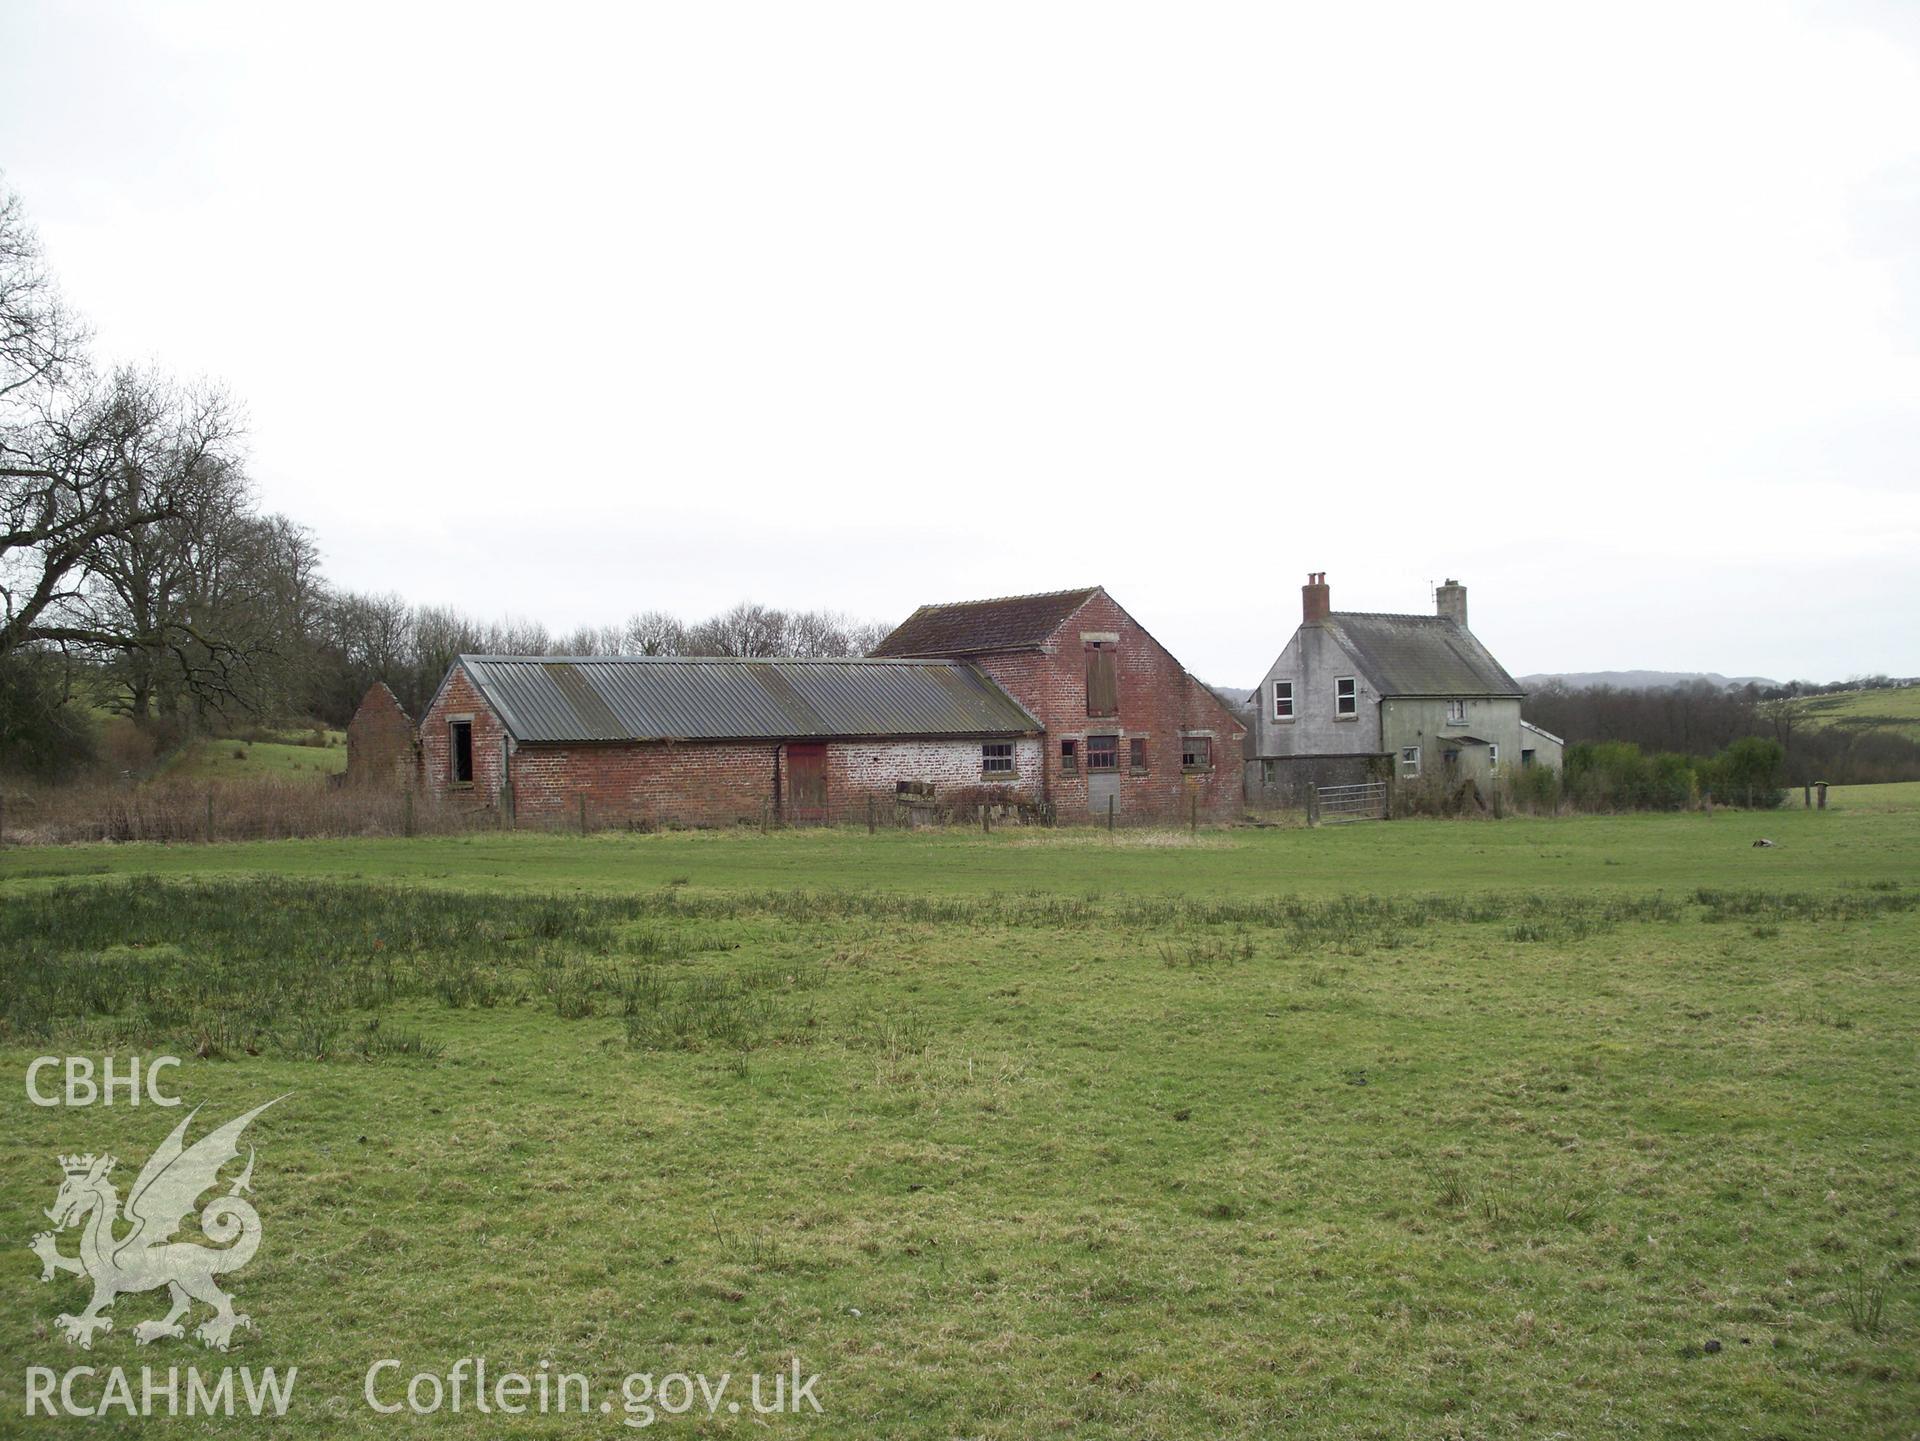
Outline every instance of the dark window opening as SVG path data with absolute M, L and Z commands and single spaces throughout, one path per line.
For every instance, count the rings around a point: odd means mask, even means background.
M 1183 769 L 1189 771 L 1199 771 L 1212 769 L 1211 737 L 1190 736 L 1183 739 L 1183 750 L 1182 761 Z
M 472 722 L 468 721 L 456 721 L 451 723 L 450 767 L 451 781 L 455 784 L 472 784 L 473 778 Z
M 1087 767 L 1090 772 L 1109 772 L 1118 770 L 1118 735 L 1088 736 L 1087 743 Z
M 984 775 L 1011 775 L 1014 771 L 1014 746 L 1010 743 L 985 743 L 982 747 L 982 770 Z
M 1077 741 L 1069 739 L 1060 741 L 1060 762 L 1063 773 L 1078 773 L 1078 746 Z
M 1135 773 L 1144 773 L 1148 770 L 1146 738 L 1135 737 L 1129 739 L 1130 769 Z
M 1116 653 L 1108 642 L 1088 642 L 1086 652 L 1087 715 L 1092 716 L 1110 716 L 1118 713 Z

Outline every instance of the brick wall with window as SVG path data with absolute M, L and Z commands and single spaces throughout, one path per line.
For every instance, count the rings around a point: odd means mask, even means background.
M 503 777 L 503 748 L 507 742 L 507 731 L 461 665 L 453 667 L 420 723 L 419 734 L 420 776 L 423 793 L 437 802 L 468 807 L 490 807 L 496 804 Z M 456 719 L 470 728 L 471 754 L 471 782 L 457 784 L 454 778 L 454 723 Z
M 979 655 L 974 661 L 1041 721 L 1047 731 L 1042 785 L 1062 821 L 1082 821 L 1091 817 L 1088 796 L 1089 745 L 1097 738 L 1114 737 L 1112 766 L 1118 777 L 1117 808 L 1122 819 L 1176 821 L 1188 816 L 1189 797 L 1197 792 L 1201 817 L 1225 820 L 1241 813 L 1243 785 L 1239 759 L 1243 727 L 1229 711 L 1117 603 L 1101 592 L 1061 623 L 1042 650 Z M 1212 767 L 1188 772 L 1180 763 L 1184 737 L 1203 735 L 1210 741 Z M 1103 707 L 1108 700 L 1101 678 L 1108 661 L 1098 661 L 1092 693 L 1089 688 L 1089 654 L 1111 655 L 1114 709 L 1110 715 L 1089 715 L 1090 706 Z M 1144 741 L 1145 770 L 1134 769 L 1132 740 Z

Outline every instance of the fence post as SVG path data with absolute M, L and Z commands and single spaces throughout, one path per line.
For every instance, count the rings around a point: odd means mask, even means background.
M 1108 828 L 1110 833 L 1114 830 L 1115 820 L 1116 797 L 1110 793 L 1108 800 Z
M 1828 795 L 1828 783 L 1823 781 L 1814 784 L 1817 794 L 1817 801 L 1816 808 L 1822 810 L 1827 809 Z
M 1190 792 L 1190 834 L 1197 834 L 1197 819 L 1198 793 L 1197 789 Z
M 870 792 L 866 799 L 866 809 L 867 831 L 869 835 L 874 834 L 876 829 L 875 802 L 874 796 Z
M 981 807 L 981 814 L 983 833 L 991 834 L 991 803 L 983 799 Z
M 1319 803 L 1317 786 L 1309 785 L 1307 792 L 1307 822 L 1309 827 L 1317 827 L 1319 820 Z
M 1808 809 L 1812 809 L 1812 786 L 1809 784 L 1803 787 L 1803 808 Z
M 409 789 L 403 793 L 403 834 L 409 838 L 414 834 L 414 801 L 413 792 Z
M 583 836 L 587 834 L 587 795 L 583 792 L 578 796 L 580 832 Z
M 1704 793 L 1703 798 L 1703 807 L 1704 813 L 1707 817 L 1711 817 L 1713 810 L 1713 794 L 1709 787 Z

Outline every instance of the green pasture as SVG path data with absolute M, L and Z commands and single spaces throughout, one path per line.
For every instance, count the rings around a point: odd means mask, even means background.
M 13 1258 L 0 1264 L 0 1434 L 254 1435 L 248 1418 L 25 1419 L 28 1367 L 300 1367 L 287 1434 L 342 1436 L 631 1435 L 619 1387 L 629 1373 L 819 1373 L 820 1416 L 655 1415 L 665 1435 L 1236 1437 L 1912 1436 L 1919 1411 L 1920 785 L 1837 789 L 1829 811 L 1375 823 L 1317 829 L 567 835 L 0 850 L 0 1209 Z M 74 1276 L 44 1284 L 28 1246 L 61 1182 L 58 1153 L 113 1150 L 125 1183 L 187 1110 L 35 1107 L 23 1079 L 35 1056 L 181 1056 L 165 1086 L 201 1108 L 192 1135 L 283 1094 L 247 1136 L 264 1244 L 230 1287 L 252 1323 L 223 1355 L 184 1340 L 137 1345 L 132 1328 L 167 1308 L 157 1295 L 123 1295 L 90 1352 L 64 1341 L 57 1319 L 87 1300 Z M 441 1375 L 475 1355 L 495 1371 L 567 1370 L 591 1382 L 591 1415 L 375 1414 L 361 1394 L 374 1361 Z

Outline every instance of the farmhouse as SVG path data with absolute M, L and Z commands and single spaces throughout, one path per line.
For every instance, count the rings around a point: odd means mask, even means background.
M 1450 579 L 1436 591 L 1436 615 L 1333 612 L 1325 573 L 1313 573 L 1303 588 L 1302 622 L 1254 694 L 1255 730 L 1246 769 L 1249 799 L 1270 804 L 1297 804 L 1307 787 L 1390 779 L 1397 784 L 1486 785 L 1510 765 L 1561 767 L 1562 741 L 1521 719 L 1522 688 L 1468 628 L 1466 587 Z
M 1039 784 L 1055 815 L 1062 820 L 1166 820 L 1232 817 L 1242 806 L 1241 756 L 1246 728 L 1118 603 L 1098 587 L 922 607 L 880 642 L 875 656 L 937 658 L 972 665 L 999 685 L 1035 718 L 1046 735 Z
M 978 669 L 961 661 L 756 659 L 661 657 L 533 657 L 463 655 L 454 663 L 420 722 L 420 781 L 429 796 L 449 804 L 504 808 L 516 821 L 615 824 L 719 825 L 769 820 L 820 823 L 862 816 L 869 801 L 891 807 L 902 791 L 970 806 L 1035 806 L 1042 792 L 1041 727 L 1034 717 Z

